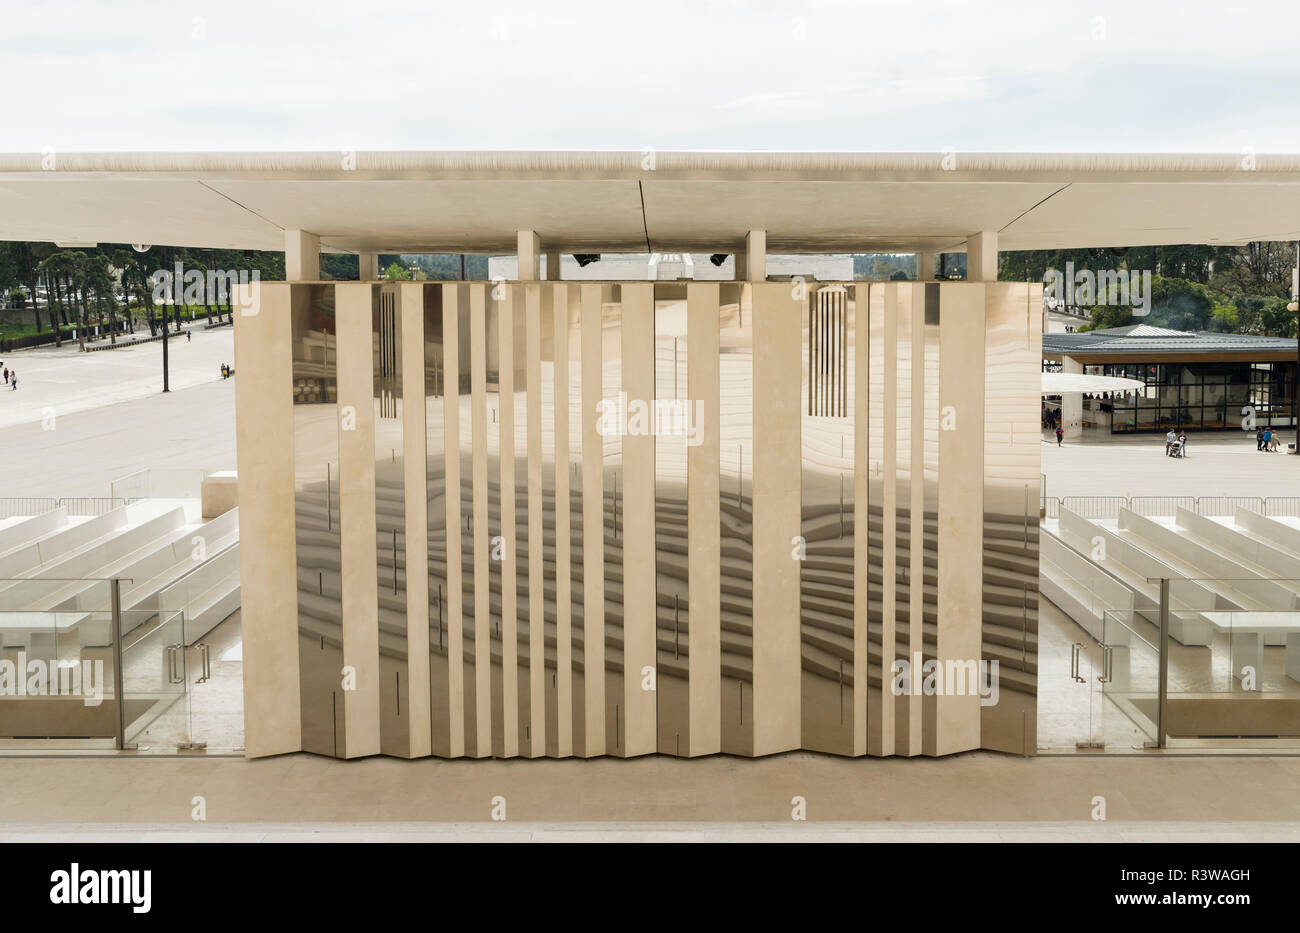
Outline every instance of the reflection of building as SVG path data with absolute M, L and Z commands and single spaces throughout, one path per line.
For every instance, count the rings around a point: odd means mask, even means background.
M 1293 426 L 1296 383 L 1296 341 L 1292 339 L 1175 331 L 1142 324 L 1081 333 L 1043 335 L 1044 365 L 1058 364 L 1063 371 L 1139 379 L 1147 384 L 1145 391 L 1124 396 L 1086 398 L 1078 393 L 1067 394 L 1059 402 L 1067 438 L 1095 434 L 1162 432 L 1174 427 L 1189 430 L 1241 429 L 1244 424 L 1276 427 Z

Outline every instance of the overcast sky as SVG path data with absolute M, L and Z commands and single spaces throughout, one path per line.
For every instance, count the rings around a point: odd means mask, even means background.
M 5 83 L 0 151 L 83 150 L 704 149 L 1086 151 L 1300 152 L 1300 2 L 1022 2 L 1015 0 L 932 2 L 672 0 L 656 3 L 466 0 L 453 3 L 257 2 L 3 0 L 0 6 L 0 79 Z

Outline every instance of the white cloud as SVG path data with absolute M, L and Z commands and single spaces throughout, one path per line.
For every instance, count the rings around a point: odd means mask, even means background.
M 322 0 L 306 6 L 257 0 L 91 3 L 9 1 L 0 34 L 0 76 L 8 89 L 0 150 L 245 150 L 375 148 L 656 148 L 797 149 L 1135 150 L 1300 151 L 1300 121 L 1293 120 L 1300 65 L 1292 47 L 1300 17 L 1294 2 L 1257 3 L 1246 11 L 1208 2 L 1046 4 L 1019 0 L 866 3 L 850 0 L 759 2 L 668 0 L 654 4 L 577 2 L 389 3 L 380 6 Z

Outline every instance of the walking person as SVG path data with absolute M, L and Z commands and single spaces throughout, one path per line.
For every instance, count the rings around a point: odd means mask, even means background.
M 1177 436 L 1172 428 L 1166 433 L 1166 456 L 1171 456 L 1174 445 L 1178 442 Z
M 1267 452 L 1273 450 L 1273 436 L 1270 428 L 1264 428 L 1263 441 L 1263 449 Z
M 1180 455 L 1186 458 L 1186 433 L 1180 429 L 1178 439 Z
M 1262 451 L 1264 448 L 1264 433 L 1262 428 L 1257 428 L 1256 434 L 1257 446 L 1257 451 Z
M 1058 425 L 1055 430 L 1058 447 L 1062 446 L 1063 435 L 1063 431 L 1062 426 Z

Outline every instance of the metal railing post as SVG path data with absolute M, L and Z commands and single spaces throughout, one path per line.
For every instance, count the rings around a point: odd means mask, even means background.
M 1158 701 L 1157 740 L 1157 747 L 1162 749 L 1167 747 L 1167 699 L 1169 648 L 1170 579 L 1166 577 L 1160 579 L 1160 611 Z
M 125 702 L 123 654 L 123 645 L 120 579 L 115 577 L 110 580 L 111 615 L 114 649 L 115 677 L 115 689 L 117 705 L 117 723 L 116 746 L 118 750 L 124 750 L 125 730 Z

